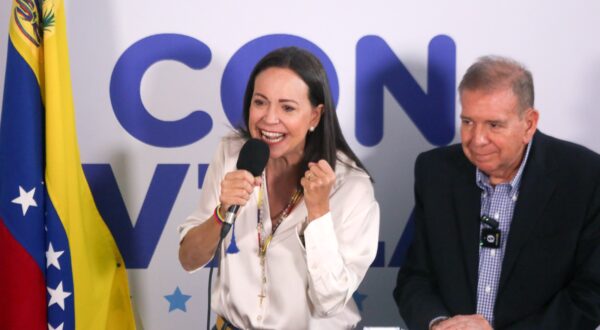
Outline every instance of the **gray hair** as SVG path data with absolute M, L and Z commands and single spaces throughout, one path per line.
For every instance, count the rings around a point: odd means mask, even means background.
M 514 60 L 509 58 L 498 56 L 485 56 L 480 58 L 473 64 L 468 69 L 459 85 L 458 90 L 461 95 L 464 90 L 481 90 L 490 92 L 507 88 L 511 88 L 519 103 L 519 114 L 523 114 L 525 110 L 534 106 L 534 90 L 532 74 L 525 66 Z

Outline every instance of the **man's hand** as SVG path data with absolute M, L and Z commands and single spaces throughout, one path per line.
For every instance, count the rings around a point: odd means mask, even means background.
M 440 322 L 432 326 L 432 330 L 443 330 L 462 329 L 485 330 L 492 330 L 491 326 L 488 322 L 483 316 L 478 314 L 472 315 L 458 315 Z

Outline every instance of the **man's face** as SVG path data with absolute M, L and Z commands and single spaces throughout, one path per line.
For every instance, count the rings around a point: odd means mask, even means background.
M 462 148 L 467 158 L 478 168 L 489 176 L 492 184 L 497 184 L 510 181 L 517 172 L 524 154 L 525 147 L 531 140 L 537 126 L 538 114 L 536 110 L 531 108 L 520 114 L 518 100 L 510 88 L 491 91 L 475 90 L 463 90 L 461 94 L 461 130 Z

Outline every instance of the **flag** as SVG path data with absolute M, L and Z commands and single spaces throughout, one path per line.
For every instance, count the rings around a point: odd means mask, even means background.
M 14 0 L 11 11 L 4 92 L 0 125 L 0 300 L 0 329 L 135 329 L 125 265 L 112 235 L 97 210 L 81 166 L 76 135 L 67 45 L 64 4 L 62 0 Z

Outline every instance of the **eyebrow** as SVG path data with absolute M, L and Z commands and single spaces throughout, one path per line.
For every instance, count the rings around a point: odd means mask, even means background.
M 299 104 L 299 102 L 295 100 L 291 99 L 278 99 L 279 104 L 280 103 L 289 102 L 297 104 Z M 258 96 L 268 100 L 270 99 L 261 93 L 255 91 L 254 96 Z
M 280 99 L 278 100 L 280 103 L 287 102 L 291 102 L 297 104 L 298 104 L 300 103 L 296 101 L 291 99 Z
M 504 123 L 508 121 L 505 119 L 488 119 L 483 121 L 483 122 L 487 123 L 492 123 L 490 122 L 497 123 Z M 461 115 L 459 116 L 461 120 L 474 120 L 470 117 Z

